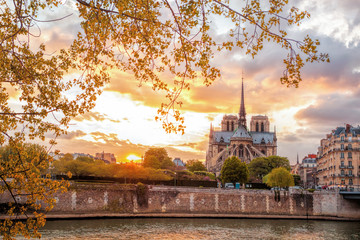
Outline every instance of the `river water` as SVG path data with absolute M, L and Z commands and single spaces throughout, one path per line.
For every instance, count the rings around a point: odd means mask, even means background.
M 253 219 L 215 219 L 193 218 L 131 218 L 129 219 L 107 219 L 85 220 L 71 220 L 47 221 L 45 228 L 42 231 L 43 239 L 122 239 L 130 240 L 133 239 L 167 239 L 171 240 L 198 239 L 269 239 L 360 239 L 360 222 L 313 221 L 299 220 L 275 220 Z

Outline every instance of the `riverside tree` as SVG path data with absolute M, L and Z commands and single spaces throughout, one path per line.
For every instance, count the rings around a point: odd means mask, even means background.
M 309 18 L 309 13 L 287 5 L 289 0 L 251 0 L 247 1 L 205 0 L 196 1 L 186 0 L 69 0 L 65 2 L 72 7 L 66 7 L 63 0 L 18 0 L 14 1 L 0 0 L 0 49 L 0 145 L 8 144 L 10 148 L 17 152 L 18 159 L 10 158 L 0 171 L 1 180 L 8 191 L 13 191 L 5 183 L 8 178 L 19 179 L 31 178 L 30 169 L 17 162 L 24 162 L 24 141 L 44 141 L 46 136 L 56 137 L 65 133 L 72 118 L 88 111 L 92 108 L 103 87 L 110 79 L 110 70 L 114 68 L 132 73 L 140 85 L 147 83 L 156 91 L 165 91 L 166 98 L 159 108 L 156 119 L 160 121 L 167 132 L 184 132 L 184 120 L 178 108 L 182 105 L 180 95 L 183 90 L 189 90 L 193 81 L 199 77 L 207 87 L 222 74 L 211 60 L 220 51 L 229 51 L 236 48 L 253 57 L 263 48 L 265 41 L 273 42 L 288 52 L 284 59 L 284 74 L 280 78 L 281 82 L 288 86 L 297 86 L 301 80 L 300 71 L 306 61 L 329 61 L 327 54 L 319 53 L 317 49 L 319 42 L 306 35 L 301 41 L 288 37 L 285 26 L 298 26 L 304 18 Z M 48 50 L 46 43 L 41 34 L 45 24 L 55 21 L 57 25 L 65 24 L 69 17 L 79 25 L 79 32 L 67 32 L 74 37 L 60 49 L 54 52 Z M 6 239 L 19 233 L 27 234 L 38 226 L 36 222 L 21 228 L 22 222 L 16 222 L 18 228 L 11 228 L 10 220 L 2 225 L 1 231 Z M 219 18 L 229 22 L 228 35 L 223 41 L 215 40 L 214 27 L 211 22 Z M 51 17 L 65 8 L 72 13 L 57 17 Z M 165 74 L 171 78 L 163 78 L 161 74 Z M 56 144 L 54 140 L 50 140 L 50 145 Z M 18 168 L 10 170 L 13 165 Z
M 246 164 L 245 163 L 240 161 L 236 156 L 232 156 L 232 157 L 227 158 L 224 163 L 221 170 L 221 178 L 223 183 L 230 182 L 234 184 L 235 187 L 236 183 L 237 182 L 242 183 L 242 184 L 247 182 L 249 178 L 249 172 Z
M 275 156 L 270 156 L 268 157 L 259 157 L 254 159 L 248 164 L 248 168 L 250 173 L 250 176 L 254 179 L 259 180 L 261 181 L 263 177 L 270 173 L 274 168 L 283 167 L 290 171 L 290 164 L 289 160 L 285 157 Z
M 186 167 L 189 171 L 193 172 L 198 171 L 207 171 L 207 170 L 205 166 L 201 161 L 197 160 L 188 160 L 186 163 Z
M 167 151 L 163 148 L 151 148 L 145 152 L 143 165 L 144 167 L 148 167 L 156 169 L 168 169 L 172 167 L 174 167 L 174 163 L 172 162 L 170 157 L 168 155 Z
M 268 175 L 266 179 L 266 184 L 271 187 L 276 187 L 283 188 L 291 186 L 294 186 L 294 181 L 293 177 L 287 169 L 283 167 L 279 167 L 272 170 Z

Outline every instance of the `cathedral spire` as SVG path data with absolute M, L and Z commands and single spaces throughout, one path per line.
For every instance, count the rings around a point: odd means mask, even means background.
M 297 164 L 299 164 L 299 156 L 297 152 Z
M 242 126 L 244 126 L 246 129 L 246 113 L 245 108 L 244 95 L 244 91 L 243 76 L 242 77 L 242 83 L 241 98 L 241 102 L 239 114 L 239 127 Z

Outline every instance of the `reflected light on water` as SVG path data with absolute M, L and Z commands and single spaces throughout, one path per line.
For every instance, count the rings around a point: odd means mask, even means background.
M 194 218 L 190 219 L 182 218 L 140 218 L 138 219 L 108 219 L 48 221 L 45 227 L 42 231 L 43 235 L 43 239 L 135 239 L 167 239 L 171 240 L 200 239 L 295 239 L 360 239 L 360 222 L 311 221 L 301 220 L 273 220 L 251 219 L 198 219 Z

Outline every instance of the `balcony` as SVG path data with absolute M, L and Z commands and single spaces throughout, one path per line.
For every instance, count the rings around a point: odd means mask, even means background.
M 352 174 L 348 174 L 349 177 L 354 177 L 354 175 Z
M 343 174 L 338 174 L 339 177 L 345 177 L 347 175 Z
M 339 165 L 340 170 L 341 169 L 345 169 L 347 167 L 344 165 Z
M 350 165 L 348 165 L 347 168 L 350 169 L 354 169 L 354 166 Z

